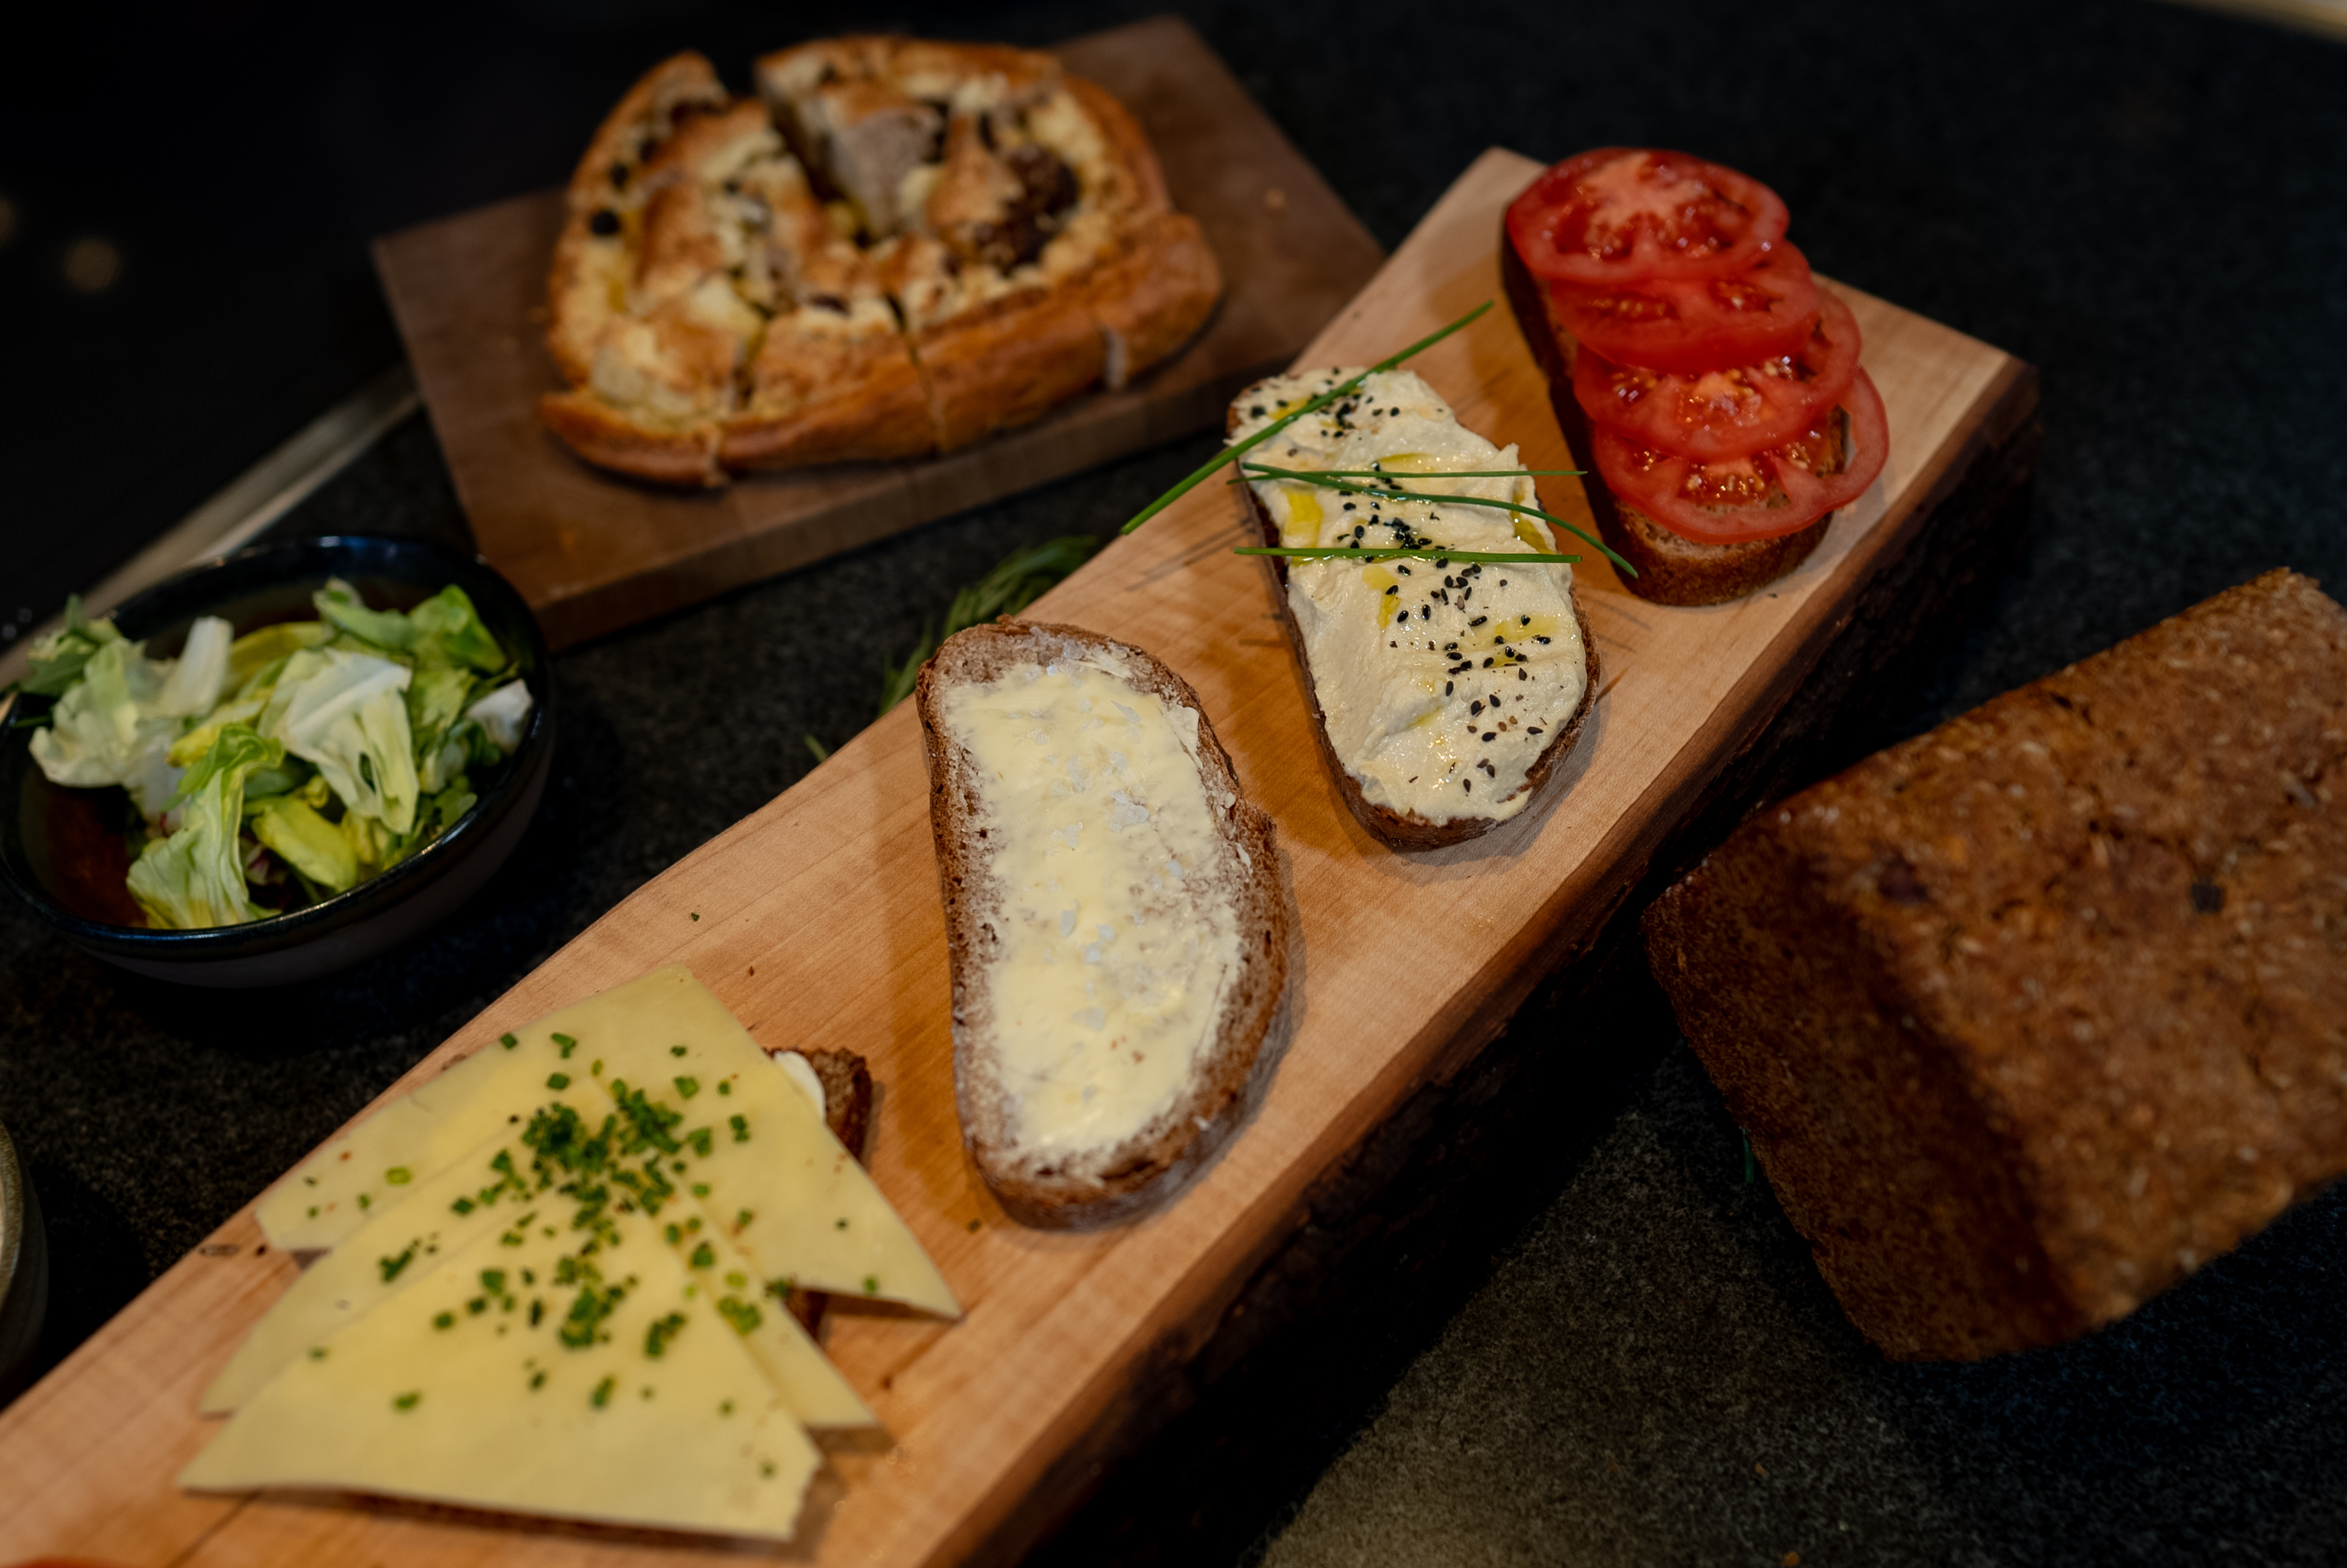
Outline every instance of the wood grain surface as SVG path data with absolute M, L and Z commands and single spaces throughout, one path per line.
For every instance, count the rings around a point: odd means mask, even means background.
M 1593 936 L 1676 822 L 1760 728 L 1980 454 L 2028 415 L 2035 392 L 2030 368 L 1993 348 L 1848 289 L 1893 431 L 1887 471 L 1799 572 L 1745 601 L 1702 609 L 1660 608 L 1629 597 L 1601 563 L 1578 571 L 1607 677 L 1591 724 L 1551 804 L 1466 845 L 1419 855 L 1387 851 L 1357 826 L 1320 765 L 1263 563 L 1229 554 L 1250 528 L 1234 493 L 1212 483 L 1106 551 L 1034 609 L 1148 647 L 1194 684 L 1252 798 L 1276 818 L 1303 927 L 1300 1021 L 1261 1110 L 1186 1194 L 1141 1222 L 1090 1235 L 1035 1233 L 1003 1219 L 962 1154 L 950 1085 L 947 967 L 918 734 L 909 708 L 892 712 L 784 795 L 658 877 L 535 972 L 415 1070 L 402 1090 L 519 1022 L 667 962 L 690 965 L 767 1045 L 862 1051 L 880 1088 L 872 1169 L 969 1309 L 952 1326 L 874 1310 L 835 1312 L 825 1347 L 882 1419 L 893 1445 L 836 1451 L 791 1560 L 887 1564 L 952 1563 L 994 1539 L 1071 1448 L 1115 1419 L 1150 1368 L 1190 1356 L 1250 1271 L 1296 1225 L 1306 1194 L 1421 1082 L 1478 1050 L 1542 977 Z M 0 1418 L 0 1563 L 48 1553 L 149 1564 L 687 1564 L 739 1549 L 315 1498 L 194 1499 L 170 1480 L 211 1429 L 194 1415 L 197 1395 L 292 1270 L 261 1242 L 247 1209 Z M 1471 166 L 1367 289 L 1303 354 L 1302 364 L 1365 364 L 1500 292 L 1495 245 L 1501 210 L 1537 166 L 1496 149 Z M 1415 364 L 1468 424 L 1544 468 L 1570 466 L 1542 379 L 1503 305 Z M 1541 481 L 1550 508 L 1585 518 L 1577 480 Z
M 748 476 L 720 490 L 682 490 L 642 484 L 586 465 L 539 425 L 538 396 L 562 384 L 543 346 L 546 277 L 563 209 L 560 191 L 538 192 L 402 231 L 377 241 L 376 261 L 432 421 L 481 553 L 524 594 L 555 646 L 565 646 L 968 507 L 1217 424 L 1234 389 L 1286 364 L 1369 278 L 1382 259 L 1376 242 L 1186 23 L 1159 17 L 1078 40 L 1058 51 L 1068 66 L 1121 97 L 1153 140 L 1176 208 L 1197 218 L 1225 272 L 1226 293 L 1205 330 L 1179 354 L 1117 392 L 1094 391 L 1035 423 L 939 458 Z M 717 61 L 721 70 L 739 77 L 747 61 Z

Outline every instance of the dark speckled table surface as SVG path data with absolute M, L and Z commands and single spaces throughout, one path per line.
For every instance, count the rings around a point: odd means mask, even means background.
M 2347 49 L 2315 37 L 2156 4 L 1375 6 L 1196 5 L 1186 14 L 1384 243 L 1395 244 L 1470 159 L 1492 143 L 1551 157 L 1608 142 L 1683 145 L 1761 176 L 1788 199 L 1797 239 L 1820 270 L 2015 352 L 2041 368 L 2046 438 L 2027 545 L 1974 622 L 1945 629 L 1931 679 L 1855 723 L 1873 744 L 1908 734 L 2277 564 L 2347 585 L 2347 454 L 2335 369 L 2347 313 Z M 1490 1255 L 1354 1333 L 1343 1386 L 1299 1409 L 1261 1368 L 1243 1369 L 1184 1421 L 1271 1434 L 1246 1476 L 1215 1472 L 1194 1430 L 1143 1452 L 1044 1556 L 1053 1562 L 1891 1563 L 2335 1562 L 2347 1555 L 2347 1199 L 2320 1195 L 2118 1326 L 2075 1345 L 1966 1368 L 1886 1365 L 1842 1319 L 1692 1060 L 1658 1013 L 1614 1047 L 1627 1067 L 1560 1111 L 1555 1147 L 1487 1226 Z M 41 1357 L 50 1364 L 438 1040 L 653 874 L 784 789 L 870 717 L 883 662 L 1013 545 L 1112 526 L 1208 449 L 1202 436 L 917 531 L 561 655 L 559 753 L 542 814 L 499 878 L 436 935 L 332 982 L 263 995 L 191 994 L 118 974 L 0 907 L 0 1107 L 46 1208 L 56 1287 Z M 88 440 L 141 393 L 90 370 L 179 288 L 258 266 L 251 228 L 190 220 L 179 281 L 126 241 L 119 310 L 41 293 L 68 237 L 71 201 L 118 187 L 169 211 L 193 210 L 188 175 L 108 173 L 138 118 L 69 149 L 35 149 L 20 94 L 0 137 L 0 318 L 9 340 L 5 537 L 26 576 L 0 596 L 46 611 L 396 351 L 363 258 L 366 233 L 558 179 L 602 106 L 642 63 L 690 42 L 735 68 L 758 48 L 859 24 L 1048 43 L 1153 6 L 802 6 L 785 19 L 718 4 L 678 10 L 612 0 L 570 15 L 516 0 L 474 8 L 464 50 L 284 26 L 272 7 L 215 7 L 137 54 L 74 32 L 97 77 L 158 83 L 180 52 L 304 68 L 272 102 L 309 131 L 287 157 L 341 169 L 272 217 L 307 257 L 299 286 L 237 292 L 245 321 L 191 324 L 180 363 L 209 392 L 184 431 L 110 469 Z M 278 526 L 279 534 L 358 531 L 467 538 L 428 425 L 404 425 Z M 380 128 L 404 108 L 446 103 L 432 134 L 401 140 Z

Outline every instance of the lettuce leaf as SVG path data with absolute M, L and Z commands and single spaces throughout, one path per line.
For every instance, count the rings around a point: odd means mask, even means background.
M 247 893 L 241 835 L 245 781 L 251 774 L 282 759 L 282 746 L 241 724 L 224 727 L 205 756 L 186 773 L 177 814 L 181 824 L 168 838 L 149 842 L 129 871 L 127 885 L 154 927 L 186 929 L 240 924 L 262 916 Z
M 518 746 L 534 701 L 524 682 L 516 681 L 480 698 L 467 709 L 466 716 L 479 724 L 501 755 L 510 755 Z
M 280 667 L 292 653 L 323 645 L 333 635 L 332 629 L 318 621 L 293 621 L 267 625 L 235 640 L 230 650 L 228 687 L 242 698 L 261 694 L 275 677 L 255 688 L 255 678 L 270 671 L 272 666 Z
M 316 765 L 352 818 L 376 820 L 395 836 L 414 827 L 419 791 L 405 693 L 414 676 L 407 667 L 378 657 L 335 649 L 304 650 L 291 658 L 277 681 L 260 726 L 261 733 L 282 742 L 287 751 Z
M 80 677 L 88 661 L 103 647 L 123 641 L 109 618 L 92 622 L 86 618 L 79 595 L 68 596 L 64 628 L 35 641 L 28 650 L 29 672 L 18 684 L 28 695 L 61 696 Z
M 339 825 L 329 822 L 300 796 L 287 794 L 259 801 L 251 807 L 250 826 L 255 837 L 316 886 L 333 894 L 348 889 L 359 880 L 358 857 Z
M 368 610 L 348 584 L 333 579 L 313 597 L 323 620 L 349 635 L 423 665 L 466 667 L 489 673 L 503 668 L 507 661 L 504 651 L 481 622 L 466 594 L 452 584 L 407 612 Z

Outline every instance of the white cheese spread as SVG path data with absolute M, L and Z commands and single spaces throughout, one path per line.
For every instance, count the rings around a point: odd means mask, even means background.
M 993 1014 L 977 1023 L 991 1034 L 1001 1080 L 1016 1101 L 1010 1122 L 1023 1150 L 1073 1153 L 1110 1148 L 1143 1131 L 1174 1105 L 1213 1037 L 1240 958 L 1233 847 L 1219 830 L 1232 797 L 1210 798 L 1199 767 L 1200 714 L 1138 689 L 1114 656 L 1092 655 L 1080 661 L 1022 666 L 989 683 L 956 686 L 948 692 L 943 716 L 983 781 L 982 866 L 999 892 L 998 946 L 984 972 Z
M 1588 663 L 1573 605 L 1570 565 L 1340 559 L 1289 561 L 1286 592 L 1332 748 L 1371 804 L 1439 824 L 1470 816 L 1510 819 L 1529 803 L 1528 772 L 1582 703 Z M 1499 447 L 1460 425 L 1449 405 L 1414 373 L 1376 374 L 1345 399 L 1286 427 L 1245 459 L 1294 470 L 1381 470 L 1401 489 L 1538 505 L 1531 477 L 1452 477 L 1457 472 L 1518 468 L 1516 446 Z M 1296 481 L 1257 480 L 1253 487 L 1287 546 L 1370 547 L 1426 543 L 1475 552 L 1558 552 L 1553 532 L 1536 518 L 1492 507 L 1375 499 Z M 1343 367 L 1261 382 L 1241 395 L 1232 440 L 1245 439 L 1294 406 L 1358 374 Z

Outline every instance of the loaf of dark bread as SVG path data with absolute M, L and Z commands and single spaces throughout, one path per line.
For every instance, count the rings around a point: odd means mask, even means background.
M 2347 1171 L 2347 614 L 2305 578 L 2277 570 L 1875 757 L 1759 815 L 1655 903 L 1645 918 L 1652 968 L 1826 1278 L 1860 1329 L 1895 1359 L 1969 1358 L 2061 1340 L 2112 1320 L 2259 1228 L 2298 1196 Z
M 1573 357 L 1577 349 L 1573 336 L 1552 314 L 1545 292 L 1520 261 L 1503 226 L 1499 247 L 1505 289 L 1521 330 L 1547 379 L 1552 405 L 1577 466 L 1584 470 L 1583 488 L 1604 540 L 1635 567 L 1636 576 L 1624 579 L 1628 590 L 1653 602 L 1688 606 L 1717 603 L 1742 597 L 1791 573 L 1816 550 L 1833 518 L 1831 512 L 1796 532 L 1770 539 L 1725 544 L 1704 543 L 1678 535 L 1613 493 L 1597 474 L 1588 418 L 1573 390 Z

